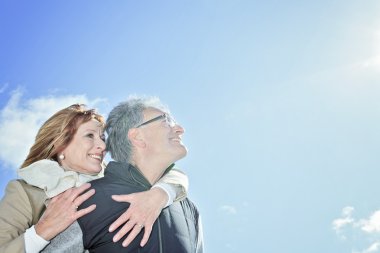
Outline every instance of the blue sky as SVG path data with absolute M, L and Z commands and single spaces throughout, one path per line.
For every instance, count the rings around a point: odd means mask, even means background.
M 297 1 L 216 0 L 168 1 L 43 1 L 3 0 L 0 4 L 0 140 L 0 197 L 8 180 L 15 177 L 15 170 L 25 157 L 38 128 L 46 118 L 58 109 L 76 102 L 85 102 L 107 116 L 111 108 L 132 94 L 158 95 L 168 105 L 176 118 L 186 129 L 184 140 L 189 148 L 189 155 L 178 164 L 190 177 L 190 197 L 198 206 L 202 214 L 207 252 L 362 253 L 380 252 L 380 159 L 379 153 L 380 133 L 380 2 L 375 0 Z

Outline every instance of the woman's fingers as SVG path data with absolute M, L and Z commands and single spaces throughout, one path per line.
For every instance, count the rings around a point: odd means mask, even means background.
M 95 189 L 91 189 L 89 190 L 81 195 L 79 195 L 76 199 L 75 198 L 73 202 L 77 207 L 79 206 L 85 201 L 91 197 L 91 196 L 95 194 Z
M 76 220 L 85 215 L 91 212 L 96 209 L 96 205 L 94 204 L 86 208 L 78 210 L 75 213 L 75 220 Z
M 80 195 L 91 187 L 91 185 L 90 183 L 86 183 L 80 186 L 75 188 L 71 188 L 67 190 L 63 193 L 69 200 L 73 201 Z
M 37 234 L 43 237 L 44 239 L 49 240 L 64 230 L 68 227 L 75 221 L 79 218 L 93 211 L 96 207 L 96 205 L 92 205 L 84 209 L 78 210 L 78 206 L 80 205 L 89 198 L 95 193 L 95 189 L 88 190 L 91 185 L 87 183 L 77 188 L 71 188 L 60 194 L 52 198 L 49 203 L 44 213 L 38 222 L 35 226 Z
M 123 247 L 127 247 L 135 238 L 141 231 L 144 227 L 142 224 L 135 224 L 132 230 L 127 237 L 123 242 L 123 244 L 122 242 Z
M 136 194 L 132 193 L 133 194 L 123 195 L 113 195 L 111 196 L 113 200 L 117 201 L 118 202 L 126 202 L 130 203 L 134 198 Z
M 109 228 L 109 232 L 112 232 L 125 223 L 130 219 L 131 212 L 129 209 L 121 215 L 115 222 L 113 222 Z M 115 240 L 115 237 L 114 240 L 114 241 L 118 241 L 118 239 Z M 127 233 L 129 231 L 128 229 Z M 121 238 L 120 236 L 119 240 Z
M 167 195 L 161 188 L 153 188 L 152 190 L 126 195 L 113 195 L 112 197 L 115 201 L 122 202 L 129 202 L 130 204 L 126 212 L 125 212 L 110 226 L 109 231 L 111 232 L 115 231 L 118 227 L 123 226 L 116 234 L 113 239 L 114 242 L 118 241 L 127 234 L 128 234 L 122 244 L 125 248 L 131 243 L 142 230 L 145 226 L 144 235 L 140 245 L 143 246 L 147 243 L 151 233 L 153 224 L 159 215 L 167 200 Z
M 143 239 L 141 240 L 140 245 L 141 247 L 145 246 L 145 245 L 147 242 L 149 238 L 152 231 L 153 223 L 151 222 L 149 222 L 150 224 L 145 226 Z M 148 223 L 147 221 L 146 223 Z
M 118 241 L 126 234 L 135 226 L 135 223 L 134 223 L 130 221 L 129 221 L 124 224 L 124 225 L 113 238 L 113 241 L 116 242 Z
M 129 209 L 121 215 L 115 222 L 113 222 L 109 228 L 109 232 L 112 232 L 125 223 L 130 219 L 131 214 L 131 210 Z M 118 202 L 131 202 L 129 201 L 133 200 L 133 194 L 128 194 L 130 195 L 111 195 L 112 199 Z M 118 239 L 114 237 L 113 240 L 115 241 L 117 241 L 121 238 L 118 238 Z

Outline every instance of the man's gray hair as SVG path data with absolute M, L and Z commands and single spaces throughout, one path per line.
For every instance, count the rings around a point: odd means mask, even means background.
M 167 107 L 161 103 L 158 97 L 154 97 L 142 96 L 144 97 L 131 96 L 126 101 L 121 103 L 112 109 L 107 119 L 105 129 L 108 135 L 106 143 L 107 149 L 110 153 L 112 158 L 116 161 L 129 163 L 133 152 L 133 147 L 128 138 L 128 130 L 137 126 L 143 122 L 143 111 L 148 108 L 156 108 L 166 113 L 170 113 Z

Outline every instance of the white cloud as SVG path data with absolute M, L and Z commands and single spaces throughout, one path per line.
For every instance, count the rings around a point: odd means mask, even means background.
M 333 226 L 334 230 L 338 230 L 347 225 L 352 223 L 354 221 L 352 217 L 352 213 L 354 212 L 354 208 L 349 206 L 344 208 L 343 207 L 342 214 L 342 218 L 339 218 L 333 221 Z
M 26 100 L 22 99 L 23 93 L 22 89 L 18 89 L 13 91 L 9 100 L 5 107 L 0 109 L 0 142 L 3 146 L 0 150 L 0 161 L 8 167 L 15 169 L 19 167 L 25 158 L 39 128 L 45 120 L 57 111 L 74 103 L 82 103 L 86 104 L 90 107 L 93 107 L 100 102 L 105 101 L 101 99 L 90 100 L 84 95 L 49 96 L 34 98 Z
M 346 237 L 342 231 L 345 227 L 346 226 L 351 224 L 355 221 L 354 220 L 352 217 L 353 211 L 354 213 L 354 208 L 350 206 L 348 206 L 342 209 L 342 217 L 337 219 L 336 219 L 332 222 L 333 228 L 340 237 L 342 239 L 346 239 Z
M 3 84 L 0 88 L 0 93 L 2 93 L 7 89 L 8 85 L 8 83 Z
M 372 57 L 363 61 L 357 63 L 352 65 L 353 70 L 364 70 L 374 68 L 372 69 L 376 70 L 380 69 L 380 55 L 376 55 Z
M 368 233 L 371 233 L 380 232 L 380 210 L 378 210 L 371 215 L 369 219 L 360 221 L 362 230 Z
M 371 56 L 364 60 L 355 64 L 357 70 L 372 69 L 376 71 L 377 73 L 380 69 L 380 19 L 379 19 L 374 22 L 372 26 L 365 25 L 365 26 L 360 27 L 360 32 L 367 34 L 368 38 L 370 38 L 367 42 L 366 48 L 367 46 L 370 50 Z
M 352 250 L 352 252 L 357 253 L 369 253 L 380 252 L 380 210 L 377 210 L 370 215 L 369 218 L 357 219 L 353 218 L 354 208 L 349 206 L 342 209 L 342 214 L 340 218 L 333 220 L 332 224 L 332 228 L 341 239 L 347 240 L 347 235 L 351 233 L 355 234 L 354 238 L 351 243 L 353 246 L 353 248 L 360 247 L 355 244 L 365 245 L 366 244 L 368 245 L 365 249 L 361 250 Z
M 380 246 L 380 242 L 376 242 L 371 245 L 370 246 L 365 252 L 379 252 Z
M 234 215 L 237 214 L 237 210 L 234 206 L 228 205 L 224 205 L 220 207 L 219 210 L 228 214 Z
M 380 252 L 379 249 L 380 251 L 380 241 L 375 241 L 377 242 L 372 243 L 370 246 L 363 250 L 362 251 L 352 250 L 352 253 L 373 253 Z

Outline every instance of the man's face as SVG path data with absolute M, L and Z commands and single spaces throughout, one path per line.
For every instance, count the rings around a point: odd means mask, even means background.
M 177 161 L 182 158 L 187 154 L 187 150 L 185 146 L 182 142 L 181 138 L 184 133 L 184 129 L 170 118 L 170 115 L 165 115 L 165 117 L 161 117 L 157 120 L 155 120 L 147 124 L 143 125 L 138 128 L 142 131 L 142 135 L 145 141 L 147 149 L 148 155 L 154 155 L 162 161 L 168 162 L 168 165 Z M 144 123 L 150 120 L 165 114 L 165 113 L 157 109 L 149 108 L 144 111 Z

